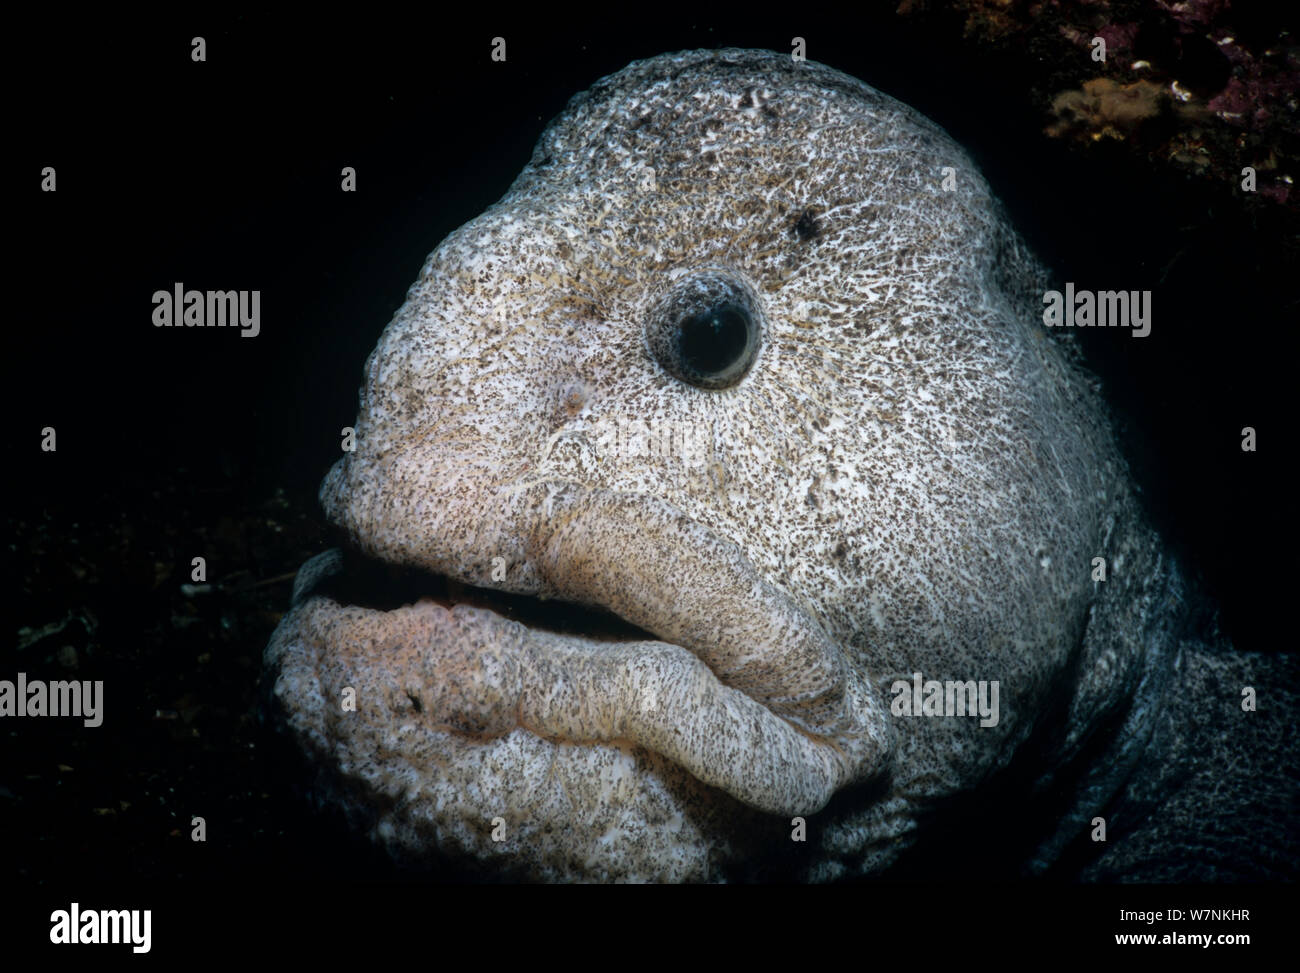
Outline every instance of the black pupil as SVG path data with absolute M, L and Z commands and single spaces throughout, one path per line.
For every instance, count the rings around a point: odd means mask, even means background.
M 680 325 L 678 346 L 681 362 L 688 369 L 702 375 L 715 375 L 724 371 L 742 357 L 748 344 L 748 314 L 735 304 L 728 303 L 713 307 L 684 319 Z

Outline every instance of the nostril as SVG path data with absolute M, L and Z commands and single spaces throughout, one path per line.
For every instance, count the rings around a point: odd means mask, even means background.
M 566 418 L 571 419 L 577 416 L 587 402 L 588 392 L 586 388 L 579 384 L 573 384 L 564 389 L 561 396 L 560 407 L 560 413 Z

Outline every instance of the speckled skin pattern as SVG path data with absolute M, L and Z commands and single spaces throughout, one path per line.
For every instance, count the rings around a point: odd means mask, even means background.
M 1118 799 L 1143 754 L 1189 646 L 1177 633 L 1183 583 L 1142 518 L 1102 400 L 1069 338 L 1043 327 L 1041 294 L 1053 285 L 1021 243 L 968 157 L 939 128 L 909 108 L 832 69 L 764 51 L 688 51 L 636 63 L 579 94 L 543 134 L 527 166 L 501 201 L 438 245 L 366 364 L 355 448 L 331 470 L 320 491 L 325 512 L 366 555 L 479 587 L 606 608 L 649 634 L 644 639 L 586 637 L 531 628 L 481 607 L 425 600 L 389 612 L 340 603 L 313 591 L 316 577 L 337 569 L 334 554 L 308 565 L 265 656 L 280 716 L 321 770 L 328 793 L 402 861 L 470 861 L 481 873 L 549 880 L 724 881 L 767 857 L 787 876 L 816 881 L 880 871 L 925 837 L 928 813 L 989 780 L 1033 734 L 1047 782 L 1106 726 L 1121 725 L 1101 766 L 1070 773 L 1079 799 L 1042 843 L 1040 867 L 1086 831 L 1092 814 Z M 650 353 L 674 308 L 712 286 L 750 295 L 761 332 L 754 366 L 732 388 L 702 389 L 672 377 Z M 1001 710 L 995 727 L 966 716 L 910 717 L 891 714 L 892 683 L 923 679 L 999 681 Z M 681 436 L 690 449 L 637 450 L 609 432 L 636 424 Z M 792 817 L 807 817 L 807 842 L 791 842 Z M 1092 580 L 1094 557 L 1107 559 L 1107 580 Z M 346 686 L 356 690 L 355 712 L 340 705 Z

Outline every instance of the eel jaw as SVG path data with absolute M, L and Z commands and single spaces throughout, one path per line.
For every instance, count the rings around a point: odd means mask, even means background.
M 698 780 L 760 811 L 784 815 L 814 814 L 840 788 L 882 773 L 894 750 L 891 725 L 867 675 L 856 671 L 812 616 L 781 590 L 761 578 L 735 545 L 656 498 L 550 483 L 514 493 L 509 501 L 514 550 L 523 556 L 536 593 L 603 609 L 643 629 L 601 637 L 552 631 L 505 617 L 498 606 L 424 598 L 386 612 L 345 604 L 315 590 L 342 562 L 334 552 L 304 564 L 295 588 L 295 605 L 274 634 L 266 659 L 281 669 L 274 692 L 292 705 L 293 687 L 283 672 L 309 656 L 324 700 L 339 699 L 345 688 L 355 688 L 357 706 L 382 706 L 432 727 L 484 741 L 523 729 L 547 741 L 581 745 L 630 742 L 671 760 Z M 485 588 L 490 575 L 447 550 L 401 558 Z M 326 509 L 352 536 L 364 542 L 357 506 L 326 503 Z M 392 551 L 369 542 L 366 550 L 392 562 Z

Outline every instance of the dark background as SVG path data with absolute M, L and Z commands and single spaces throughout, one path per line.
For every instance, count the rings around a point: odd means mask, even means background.
M 1280 457 L 1290 454 L 1293 329 L 1297 320 L 1294 209 L 1154 169 L 1117 142 L 1088 149 L 1043 137 L 1043 111 L 1025 97 L 1024 61 L 989 55 L 941 16 L 915 21 L 885 10 L 849 20 L 684 19 L 661 13 L 603 26 L 590 19 L 361 22 L 174 14 L 141 22 L 30 17 L 14 23 L 7 147 L 11 317 L 3 368 L 12 493 L 6 507 L 4 677 L 106 679 L 106 722 L 94 731 L 68 721 L 7 721 L 0 729 L 0 832 L 7 874 L 67 905 L 68 889 L 129 878 L 172 881 L 179 896 L 226 883 L 256 886 L 287 874 L 300 878 L 398 878 L 376 852 L 287 791 L 294 768 L 257 718 L 260 653 L 289 596 L 289 572 L 326 544 L 314 490 L 339 451 L 339 428 L 354 421 L 363 362 L 434 245 L 503 195 L 545 125 L 573 95 L 632 60 L 696 46 L 788 47 L 791 36 L 806 37 L 809 57 L 845 71 L 921 110 L 968 148 L 1034 248 L 1078 287 L 1153 290 L 1153 333 L 1140 341 L 1119 330 L 1084 334 L 1088 354 L 1120 416 L 1121 435 L 1154 519 L 1222 612 L 1221 624 L 1240 650 L 1293 650 L 1280 622 L 1292 586 Z M 180 280 L 187 288 L 261 290 L 262 334 L 250 341 L 233 329 L 154 329 L 150 295 Z M 187 597 L 180 593 L 194 555 L 207 557 L 212 593 Z M 188 841 L 190 814 L 207 816 L 209 842 Z M 356 166 L 359 192 L 339 192 L 340 168 Z M 58 453 L 40 452 L 40 428 L 57 427 Z M 189 39 L 206 37 L 208 63 L 191 64 Z M 58 192 L 38 191 L 43 165 L 57 167 Z M 1242 426 L 1258 429 L 1259 453 L 1239 450 Z M 490 38 L 507 37 L 508 61 L 489 61 Z M 63 621 L 62 629 L 31 641 L 32 631 Z

